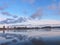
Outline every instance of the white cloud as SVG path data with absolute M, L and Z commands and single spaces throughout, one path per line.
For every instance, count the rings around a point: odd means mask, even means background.
M 33 25 L 44 25 L 44 24 L 60 24 L 60 21 L 57 21 L 57 20 L 31 20 L 31 21 L 28 21 L 28 23 L 33 24 Z M 27 22 L 26 23 L 27 23 Z
M 7 19 L 7 18 L 0 18 L 0 21 L 3 22 L 2 24 L 6 24 L 6 25 L 45 25 L 46 24 L 52 25 L 52 24 L 60 24 L 60 21 L 59 20 L 51 20 L 51 19 L 29 19 L 29 18 L 23 18 L 23 17 L 17 18 L 17 19 Z M 7 21 L 7 20 L 9 20 Z M 21 20 L 23 20 L 21 21 Z M 22 19 L 21 19 L 22 18 Z M 6 20 L 7 19 L 7 20 Z M 9 22 L 8 22 L 9 21 Z
M 6 20 L 6 18 L 0 17 L 0 21 Z
M 60 21 L 54 20 L 28 20 L 28 21 L 20 23 L 8 24 L 11 25 L 46 25 L 46 24 L 50 25 L 55 24 L 56 25 L 60 24 Z

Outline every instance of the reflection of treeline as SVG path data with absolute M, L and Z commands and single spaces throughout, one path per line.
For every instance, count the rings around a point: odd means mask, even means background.
M 48 28 L 51 29 L 53 27 L 49 26 L 44 26 L 46 27 L 42 27 L 42 29 Z

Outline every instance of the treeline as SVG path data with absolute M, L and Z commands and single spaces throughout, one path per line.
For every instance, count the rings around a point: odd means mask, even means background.
M 46 26 L 44 27 L 19 27 L 7 28 L 0 28 L 0 30 L 10 30 L 21 29 L 51 29 L 56 28 L 60 28 L 60 26 L 50 27 L 52 26 Z

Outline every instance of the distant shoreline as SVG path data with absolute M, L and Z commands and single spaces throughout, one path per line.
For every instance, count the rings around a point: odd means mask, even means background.
M 27 29 L 49 29 L 60 28 L 60 27 L 56 27 L 46 26 L 44 27 L 20 27 L 8 28 L 0 28 L 0 30 L 16 30 Z

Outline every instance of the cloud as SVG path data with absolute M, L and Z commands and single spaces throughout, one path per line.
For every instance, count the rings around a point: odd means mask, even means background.
M 50 5 L 48 5 L 48 9 L 51 10 L 56 10 L 57 9 L 57 5 L 54 3 Z
M 0 21 L 0 24 L 6 24 L 13 23 L 14 19 L 8 18 L 4 19 L 6 20 Z
M 3 6 L 4 7 L 6 8 L 9 7 L 8 3 L 5 3 L 4 1 Z
M 0 10 L 4 10 L 4 7 L 0 6 Z
M 30 0 L 28 1 L 30 4 L 34 4 L 36 0 Z
M 60 15 L 60 2 L 57 3 L 59 4 L 57 4 L 55 13 L 56 15 Z
M 11 16 L 14 18 L 18 18 L 19 17 L 15 15 Z
M 23 0 L 21 1 L 26 2 L 32 5 L 37 1 L 35 0 Z
M 30 23 L 28 24 L 37 25 L 43 25 L 54 24 L 60 24 L 60 21 L 58 20 L 52 20 L 48 19 L 50 20 L 46 19 L 42 19 L 44 20 L 31 20 L 25 23 L 27 24 Z
M 2 12 L 3 15 L 10 16 L 14 18 L 17 18 L 18 16 L 11 14 L 8 12 Z
M 7 18 L 4 20 L 0 21 L 0 24 L 7 24 L 18 23 L 25 22 L 26 20 L 26 18 L 22 17 L 20 17 L 16 19 L 14 18 Z
M 0 17 L 0 21 L 6 20 L 6 18 L 4 18 Z
M 9 12 L 2 12 L 3 15 L 12 16 Z
M 59 10 L 58 15 L 60 15 L 60 11 Z
M 56 13 L 55 11 L 55 15 L 60 15 L 60 11 L 59 9 Z
M 7 3 L 3 3 L 3 4 L 4 5 L 0 6 L 0 10 L 5 10 L 8 6 L 8 4 Z
M 60 10 L 60 1 L 58 4 L 58 10 Z
M 19 24 L 24 25 L 49 25 L 47 24 L 52 25 L 56 24 L 54 25 L 60 24 L 60 21 L 58 20 L 49 20 L 45 19 L 41 20 L 32 20 L 26 21 L 26 19 L 22 17 L 21 17 L 17 19 L 6 18 L 8 19 L 1 21 L 0 20 L 0 24 L 10 24 L 14 25 L 12 24 L 16 25 L 14 24 L 18 25 L 16 24 L 21 25 Z M 28 18 L 27 17 L 27 19 L 28 19 Z
M 57 2 L 53 2 L 52 4 L 47 6 L 48 10 L 54 11 L 53 12 L 53 14 L 56 15 L 60 15 L 60 2 L 56 3 Z M 55 0 L 55 1 L 56 1 L 57 0 Z
M 32 14 L 31 18 L 34 18 L 32 19 L 39 17 L 41 17 L 43 14 L 43 9 L 42 8 L 38 8 L 36 12 L 33 14 Z
M 53 2 L 52 4 L 47 6 L 48 10 L 60 10 L 60 2 L 56 3 L 58 2 Z M 56 1 L 57 0 L 55 0 L 55 1 Z

